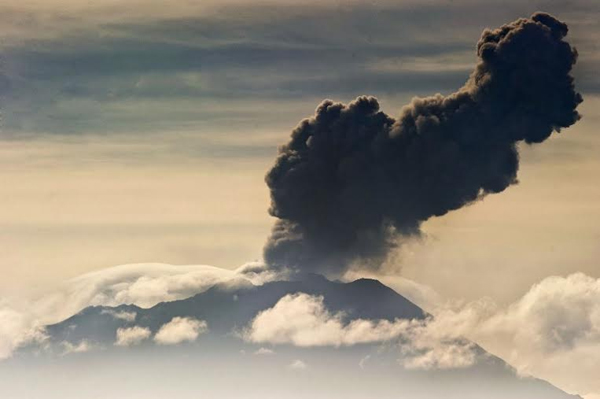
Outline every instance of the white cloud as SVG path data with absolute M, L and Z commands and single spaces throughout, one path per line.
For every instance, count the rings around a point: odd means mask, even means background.
M 498 309 L 496 305 L 490 301 L 477 301 L 466 305 L 457 310 L 443 309 L 436 313 L 436 318 L 448 324 L 445 328 L 452 328 L 482 345 L 486 349 L 504 359 L 524 375 L 532 375 L 549 381 L 565 390 L 585 395 L 600 395 L 600 380 L 598 376 L 598 365 L 600 365 L 600 280 L 578 273 L 565 277 L 550 277 L 533 286 L 523 297 L 504 309 Z
M 174 317 L 171 321 L 161 326 L 161 327 L 154 337 L 154 341 L 162 345 L 172 345 L 181 343 L 186 341 L 191 342 L 196 340 L 200 334 L 204 333 L 209 330 L 206 321 L 185 317 Z
M 349 346 L 358 344 L 391 341 L 397 342 L 403 354 L 402 362 L 406 368 L 446 368 L 467 367 L 475 363 L 476 357 L 473 344 L 461 339 L 452 329 L 446 330 L 447 325 L 436 320 L 375 320 L 355 319 L 345 323 L 343 313 L 332 314 L 325 308 L 323 298 L 302 293 L 283 296 L 275 306 L 259 313 L 241 336 L 246 340 L 255 343 L 290 344 L 301 347 L 326 346 Z
M 106 310 L 102 310 L 101 314 L 107 314 L 118 320 L 123 320 L 127 322 L 131 322 L 135 321 L 137 314 L 136 312 L 122 311 L 117 311 L 110 309 L 104 309 Z
M 394 324 L 387 321 L 374 322 L 366 320 L 355 320 L 347 326 L 343 325 L 342 314 L 331 314 L 324 306 L 323 297 L 313 296 L 303 293 L 287 295 L 280 299 L 274 307 L 264 310 L 257 315 L 243 335 L 246 340 L 257 343 L 290 344 L 302 347 L 321 346 L 334 346 L 351 345 L 363 342 L 381 341 L 398 336 L 397 328 Z M 402 321 L 398 323 L 406 323 Z
M 149 328 L 137 326 L 126 328 L 117 328 L 115 346 L 130 346 L 139 344 L 150 337 L 151 333 Z
M 67 291 L 72 296 L 76 296 L 86 305 L 98 305 L 117 306 L 123 304 L 135 304 L 142 307 L 150 307 L 159 302 L 185 298 L 206 290 L 214 285 L 230 281 L 236 277 L 235 271 L 204 265 L 177 266 L 164 264 L 132 264 L 119 266 L 85 274 L 69 281 Z
M 23 345 L 34 342 L 44 342 L 47 338 L 43 329 L 32 317 L 27 311 L 20 311 L 12 305 L 5 301 L 0 300 L 0 360 L 8 358 L 12 356 L 14 350 Z
M 249 280 L 255 285 L 261 285 L 271 281 L 287 280 L 290 276 L 290 271 L 286 270 L 273 269 L 263 262 L 259 261 L 253 261 L 246 263 L 235 270 L 235 273 L 239 276 Z
M 232 288 L 247 284 L 259 285 L 282 276 L 270 270 L 261 262 L 250 262 L 235 270 L 224 269 L 205 265 L 191 265 L 179 266 L 155 263 L 122 265 L 108 268 L 85 274 L 67 281 L 58 289 L 33 300 L 22 300 L 18 303 L 8 303 L 6 299 L 0 298 L 0 360 L 11 356 L 17 348 L 31 342 L 43 341 L 44 335 L 41 326 L 61 321 L 89 306 L 116 306 L 124 304 L 132 304 L 147 308 L 161 302 L 186 298 L 202 292 L 216 285 Z M 135 312 L 105 310 L 105 313 L 119 319 L 132 323 L 135 319 Z
M 64 340 L 61 344 L 64 349 L 62 355 L 77 353 L 83 353 L 88 352 L 94 348 L 94 346 L 89 340 L 83 340 L 77 343 L 72 343 Z
M 262 347 L 261 348 L 255 351 L 254 354 L 255 355 L 274 355 L 275 353 L 275 351 L 271 349 Z
M 51 323 L 59 321 L 76 313 L 87 306 L 118 306 L 124 304 L 133 304 L 145 308 L 153 306 L 159 302 L 183 299 L 205 291 L 216 285 L 235 287 L 250 284 L 260 285 L 279 276 L 275 273 L 267 270 L 263 263 L 251 262 L 235 270 L 226 269 L 205 265 L 175 265 L 151 263 L 121 265 L 87 273 L 67 281 L 61 289 L 43 297 L 36 305 Z M 124 313 L 120 317 L 128 317 Z
M 439 305 L 439 297 L 425 299 L 435 317 L 424 321 L 397 320 L 393 322 L 357 319 L 344 324 L 342 314 L 332 314 L 323 306 L 323 298 L 301 294 L 284 296 L 275 306 L 258 314 L 244 333 L 242 338 L 255 343 L 288 344 L 299 346 L 339 346 L 396 339 L 403 355 L 400 361 L 406 368 L 451 368 L 468 366 L 476 362 L 476 352 L 473 346 L 459 337 L 466 337 L 514 366 L 522 375 L 530 375 L 547 380 L 565 390 L 592 398 L 600 396 L 600 380 L 597 375 L 600 362 L 600 280 L 578 273 L 565 277 L 550 277 L 533 286 L 526 294 L 509 306 L 501 307 L 486 298 L 469 303 Z M 427 292 L 419 289 L 415 292 Z
M 450 340 L 433 341 L 429 338 L 425 338 L 428 334 L 429 324 L 416 329 L 416 332 L 411 332 L 411 341 L 400 345 L 402 353 L 407 355 L 398 360 L 406 369 L 420 369 L 424 370 L 435 369 L 447 369 L 464 368 L 469 367 L 475 364 L 477 360 L 477 355 L 474 344 L 457 338 Z M 424 335 L 419 335 L 418 331 L 424 331 Z
M 308 367 L 306 363 L 301 360 L 296 360 L 287 366 L 291 369 L 294 370 L 304 370 Z

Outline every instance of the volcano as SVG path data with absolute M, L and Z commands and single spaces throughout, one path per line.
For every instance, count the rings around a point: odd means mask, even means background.
M 329 312 L 339 315 L 344 322 L 355 320 L 423 320 L 432 316 L 378 280 L 362 279 L 347 283 L 329 280 L 317 274 L 306 274 L 292 281 L 277 281 L 258 286 L 245 282 L 215 286 L 187 299 L 160 303 L 147 309 L 132 305 L 88 307 L 72 317 L 46 328 L 49 338 L 45 343 L 45 350 L 26 349 L 13 359 L 0 365 L 0 385 L 17 397 L 33 397 L 32 392 L 44 389 L 48 398 L 197 398 L 388 398 L 425 399 L 452 398 L 459 399 L 578 399 L 539 379 L 522 377 L 507 363 L 473 343 L 478 361 L 467 367 L 432 369 L 408 369 L 402 366 L 402 353 L 393 341 L 340 346 L 299 347 L 292 345 L 260 345 L 242 340 L 241 333 L 261 311 L 272 308 L 284 297 L 301 293 L 321 298 Z M 114 346 L 118 329 L 137 326 L 154 334 L 175 318 L 189 318 L 205 321 L 208 330 L 194 339 L 175 345 L 160 345 L 150 338 L 133 347 Z M 67 357 L 60 348 L 72 348 Z

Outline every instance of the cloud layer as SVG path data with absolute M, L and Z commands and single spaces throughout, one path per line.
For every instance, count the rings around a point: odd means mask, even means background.
M 59 289 L 34 300 L 16 303 L 0 301 L 0 360 L 11 356 L 14 350 L 21 346 L 34 341 L 44 340 L 43 326 L 64 320 L 88 306 L 117 306 L 123 304 L 132 304 L 147 308 L 161 302 L 186 298 L 201 292 L 217 284 L 234 287 L 249 284 L 260 284 L 282 276 L 259 262 L 250 262 L 235 270 L 231 270 L 203 265 L 193 265 L 179 266 L 164 264 L 136 264 L 116 266 L 85 274 L 68 281 Z M 112 317 L 133 323 L 137 315 L 133 312 L 129 312 L 106 310 Z
M 405 368 L 426 369 L 468 367 L 478 360 L 476 347 L 461 338 L 467 338 L 516 367 L 520 373 L 545 379 L 568 391 L 584 394 L 600 395 L 600 387 L 597 377 L 597 366 L 600 362 L 600 280 L 580 273 L 562 277 L 549 277 L 534 285 L 520 299 L 503 308 L 488 299 L 462 304 L 441 306 L 440 298 L 433 293 L 429 310 L 435 317 L 424 321 L 347 319 L 346 315 L 331 313 L 324 305 L 323 298 L 300 293 L 283 297 L 272 307 L 258 314 L 242 335 L 246 341 L 264 345 L 292 345 L 300 347 L 345 346 L 373 343 L 387 343 L 397 348 L 399 361 Z M 132 265 L 129 275 L 125 266 L 107 270 L 105 275 L 122 274 L 128 277 L 120 283 L 114 279 L 97 278 L 97 285 L 93 284 L 90 276 L 78 281 L 86 281 L 79 289 L 93 289 L 92 295 L 76 295 L 80 290 L 67 290 L 57 297 L 50 296 L 51 307 L 47 302 L 22 304 L 0 302 L 0 359 L 9 357 L 19 346 L 34 342 L 44 344 L 45 336 L 41 327 L 50 314 L 40 317 L 40 310 L 51 309 L 54 317 L 63 314 L 51 306 L 85 304 L 82 298 L 101 298 L 112 304 L 115 299 L 105 295 L 120 286 L 125 292 L 137 281 L 134 271 L 143 270 L 139 265 Z M 201 319 L 175 318 L 161 327 L 155 334 L 154 343 L 166 345 L 194 341 L 209 328 Z M 129 325 L 119 330 L 114 342 L 118 346 L 135 345 L 151 338 L 151 331 L 143 327 Z M 95 349 L 94 343 L 84 339 L 76 342 L 63 342 L 59 349 L 62 354 L 80 353 Z M 247 275 L 256 278 L 263 275 L 264 265 L 250 264 L 232 272 L 232 276 Z M 129 323 L 135 322 L 135 314 L 112 311 L 111 316 Z M 427 297 L 432 291 L 420 287 L 416 290 L 404 281 L 400 285 L 416 292 L 416 297 Z M 168 273 L 164 281 L 179 281 L 172 287 L 180 287 L 181 279 L 173 279 L 173 266 L 158 268 Z M 163 292 L 168 296 L 188 292 L 169 289 Z M 267 347 L 257 350 L 256 354 L 267 355 L 273 350 Z M 185 269 L 195 282 L 193 268 Z M 200 266 L 197 271 L 211 270 Z M 57 298 L 63 298 L 64 302 L 56 302 Z M 153 278 L 160 280 L 157 273 Z

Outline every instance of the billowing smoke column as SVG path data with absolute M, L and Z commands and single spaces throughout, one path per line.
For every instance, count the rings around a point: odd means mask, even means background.
M 275 164 L 266 177 L 272 200 L 270 214 L 278 218 L 264 251 L 265 261 L 273 267 L 287 267 L 330 274 L 339 273 L 358 260 L 363 265 L 378 265 L 397 243 L 399 237 L 418 234 L 422 221 L 462 207 L 491 193 L 497 193 L 516 183 L 519 158 L 516 146 L 517 142 L 540 143 L 556 131 L 574 124 L 580 117 L 575 108 L 583 99 L 575 90 L 570 72 L 578 54 L 563 40 L 568 30 L 566 25 L 548 14 L 537 13 L 528 19 L 521 19 L 494 30 L 485 30 L 477 46 L 479 62 L 463 88 L 450 95 L 416 98 L 402 110 L 399 120 L 380 112 L 377 98 L 362 96 L 347 105 L 326 100 L 319 105 L 313 117 L 303 120 L 293 132 L 290 141 L 282 147 Z

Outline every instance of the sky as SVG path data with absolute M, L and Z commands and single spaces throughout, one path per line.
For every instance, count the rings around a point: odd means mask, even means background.
M 59 289 L 65 281 L 122 264 L 212 265 L 231 270 L 262 258 L 262 249 L 275 219 L 268 215 L 269 191 L 264 179 L 278 152 L 300 120 L 313 114 L 317 105 L 326 98 L 347 103 L 360 95 L 375 95 L 385 113 L 396 117 L 412 97 L 451 93 L 464 84 L 476 61 L 475 43 L 485 27 L 495 27 L 540 10 L 552 13 L 569 25 L 568 41 L 578 49 L 579 58 L 572 75 L 585 101 L 578 107 L 583 119 L 538 146 L 520 145 L 519 184 L 470 205 L 423 223 L 423 236 L 406 241 L 374 276 L 419 298 L 414 287 L 436 293 L 436 301 L 472 302 L 486 298 L 508 309 L 509 326 L 528 312 L 528 299 L 542 297 L 546 286 L 559 286 L 567 292 L 579 292 L 600 279 L 600 184 L 600 137 L 597 132 L 600 121 L 600 24 L 600 6 L 588 1 L 476 1 L 472 0 L 380 1 L 243 1 L 152 1 L 0 0 L 0 106 L 2 114 L 0 137 L 0 298 L 31 297 Z M 168 266 L 157 266 L 156 273 L 175 274 Z M 496 338 L 481 333 L 477 337 L 492 344 Z M 499 320 L 492 317 L 478 323 L 487 326 Z M 556 379 L 555 370 L 536 368 Z M 532 354 L 540 365 L 544 355 Z M 359 270 L 345 278 L 363 276 Z
M 414 96 L 451 93 L 464 83 L 475 62 L 474 42 L 482 30 L 540 10 L 550 11 L 569 23 L 569 39 L 581 53 L 574 72 L 577 88 L 584 95 L 583 120 L 540 146 L 522 146 L 520 184 L 473 205 L 425 223 L 425 235 L 395 254 L 390 271 L 431 286 L 447 297 L 474 299 L 486 295 L 502 302 L 512 301 L 543 277 L 581 271 L 598 278 L 599 200 L 600 192 L 595 182 L 600 166 L 597 155 L 600 143 L 596 135 L 599 81 L 593 72 L 599 65 L 597 7 L 588 2 L 408 2 L 185 2 L 114 2 L 106 0 L 93 3 L 54 1 L 2 2 L 2 70 L 0 85 L 3 115 L 0 151 L 0 206 L 3 254 L 1 290 L 7 293 L 43 289 L 88 271 L 125 263 L 209 264 L 231 269 L 259 257 L 273 220 L 268 214 L 268 191 L 263 179 L 276 154 L 300 119 L 311 115 L 323 97 L 346 102 L 361 94 L 376 95 L 384 111 L 393 116 Z

